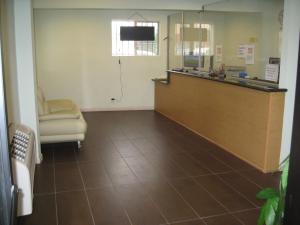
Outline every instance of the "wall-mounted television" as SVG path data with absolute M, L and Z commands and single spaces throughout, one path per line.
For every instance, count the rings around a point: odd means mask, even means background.
M 154 32 L 154 27 L 144 26 L 135 26 L 137 27 L 129 26 L 121 26 L 120 29 L 120 40 L 123 41 L 154 41 L 155 37 Z

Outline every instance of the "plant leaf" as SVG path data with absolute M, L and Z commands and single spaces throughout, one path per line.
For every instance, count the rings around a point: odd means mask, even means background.
M 276 197 L 268 199 L 266 204 L 265 215 L 264 220 L 265 218 L 265 224 L 268 225 L 273 225 L 275 224 L 276 214 L 276 213 L 278 206 L 279 197 Z
M 285 163 L 285 165 L 284 165 L 282 173 L 280 182 L 281 184 L 281 188 L 284 192 L 286 191 L 288 176 L 289 165 L 289 161 L 288 159 Z
M 266 208 L 266 204 L 264 204 L 261 208 L 259 217 L 258 221 L 258 225 L 264 225 L 265 224 L 265 220 Z
M 272 198 L 277 197 L 279 196 L 279 192 L 275 190 L 272 188 L 266 188 L 262 190 L 255 196 L 259 199 L 268 199 Z

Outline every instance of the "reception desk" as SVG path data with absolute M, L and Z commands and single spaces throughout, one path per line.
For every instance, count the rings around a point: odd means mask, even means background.
M 187 73 L 168 71 L 168 79 L 155 79 L 155 110 L 205 138 L 264 172 L 270 172 L 278 170 L 279 162 L 281 139 L 285 89 L 279 89 L 265 86 L 253 85 L 246 82 L 236 82 L 231 80 L 210 78 Z

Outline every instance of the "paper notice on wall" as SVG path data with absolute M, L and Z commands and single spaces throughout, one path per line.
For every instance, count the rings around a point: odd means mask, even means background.
M 216 58 L 216 62 L 222 62 L 223 49 L 222 45 L 216 45 L 216 53 L 215 51 Z
M 255 46 L 253 45 L 245 45 L 246 49 L 245 54 L 245 64 L 254 64 L 254 52 Z
M 237 53 L 237 57 L 240 58 L 245 58 L 246 52 L 246 45 L 242 44 L 238 46 Z
M 265 70 L 265 79 L 271 81 L 278 82 L 279 69 L 279 65 L 277 64 L 267 64 Z

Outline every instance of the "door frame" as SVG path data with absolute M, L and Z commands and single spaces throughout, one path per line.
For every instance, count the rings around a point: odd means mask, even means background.
M 2 41 L 1 31 L 0 34 L 0 202 L 1 206 L 0 215 L 0 224 L 7 225 L 12 224 L 14 219 L 13 200 L 14 193 L 11 165 L 8 136 L 7 123 L 7 116 L 5 97 L 4 75 L 4 71 Z
M 284 225 L 299 225 L 300 223 L 300 164 L 300 44 L 299 44 L 298 59 L 298 65 L 296 86 L 294 107 L 293 130 L 292 136 L 290 158 L 290 162 L 288 180 L 288 185 L 287 189 L 284 219 Z M 299 43 L 300 43 L 300 35 L 299 37 Z

